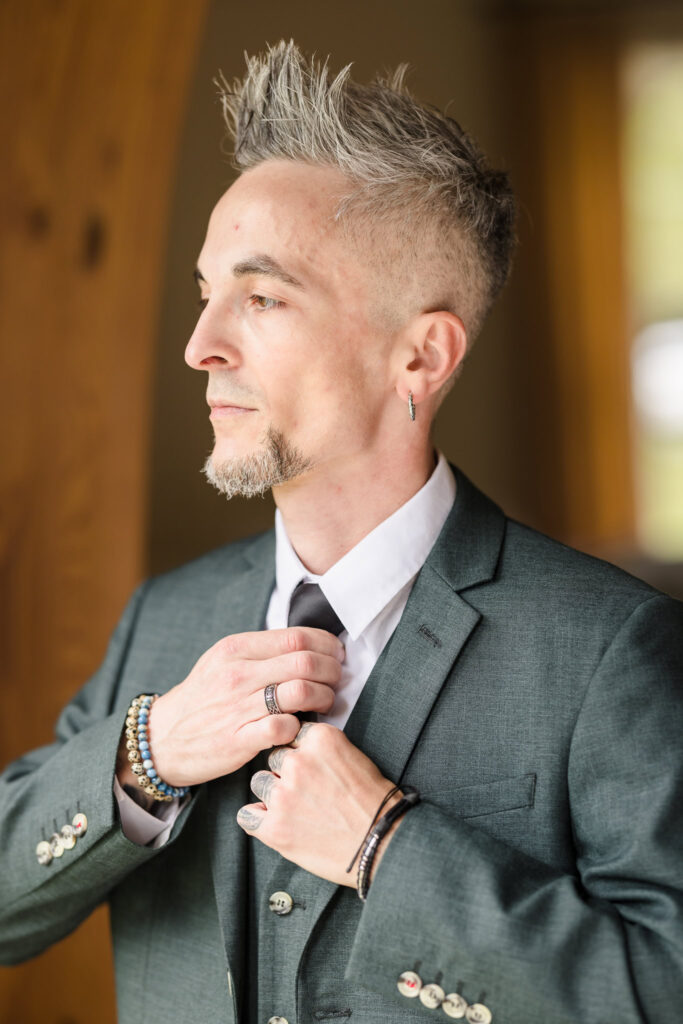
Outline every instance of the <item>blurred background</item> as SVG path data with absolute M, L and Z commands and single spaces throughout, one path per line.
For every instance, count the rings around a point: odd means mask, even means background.
M 445 109 L 475 135 L 494 164 L 508 169 L 520 200 L 520 244 L 513 276 L 439 417 L 437 445 L 509 513 L 566 543 L 607 558 L 679 597 L 683 596 L 683 7 L 677 2 L 401 0 L 345 0 L 343 5 L 262 0 L 256 5 L 217 0 L 4 0 L 0 3 L 1 163 L 0 309 L 3 400 L 0 406 L 0 764 L 48 741 L 60 709 L 97 666 L 122 607 L 137 582 L 231 539 L 271 527 L 271 500 L 225 503 L 199 473 L 213 440 L 204 397 L 205 377 L 184 366 L 183 350 L 197 315 L 193 270 L 212 207 L 233 178 L 213 79 L 220 68 L 229 79 L 243 73 L 244 54 L 291 35 L 304 50 L 330 55 L 334 71 L 352 60 L 359 81 L 405 60 L 413 67 L 407 83 L 421 100 Z M 71 937 L 28 965 L 0 972 L 0 1024 L 114 1024 L 115 1012 L 106 911 L 103 907 Z

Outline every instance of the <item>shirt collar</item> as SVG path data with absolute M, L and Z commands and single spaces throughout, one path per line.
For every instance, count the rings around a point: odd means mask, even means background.
M 276 582 L 278 590 L 288 606 L 293 590 L 300 581 L 318 583 L 352 640 L 356 640 L 399 591 L 419 572 L 440 532 L 453 504 L 456 488 L 454 476 L 443 454 L 439 453 L 437 465 L 427 482 L 415 495 L 369 533 L 322 576 L 310 573 L 301 562 L 289 541 L 280 512 L 276 511 L 275 521 L 276 543 Z

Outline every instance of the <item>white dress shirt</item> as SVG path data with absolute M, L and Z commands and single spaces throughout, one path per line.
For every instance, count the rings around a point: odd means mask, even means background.
M 301 562 L 289 541 L 280 512 L 275 515 L 276 552 L 276 581 L 266 614 L 266 629 L 286 628 L 292 592 L 301 581 L 317 583 L 344 626 L 340 638 L 346 653 L 333 707 L 327 715 L 319 714 L 317 719 L 343 729 L 374 666 L 401 617 L 416 577 L 443 527 L 455 499 L 455 478 L 443 454 L 439 454 L 437 465 L 426 484 L 410 499 L 376 527 L 326 572 L 320 576 L 310 573 Z M 166 841 L 182 804 L 177 800 L 162 806 L 163 819 L 148 813 L 127 796 L 115 777 L 114 786 L 124 834 L 135 842 L 158 847 Z
M 276 585 L 271 597 L 266 618 L 266 628 L 286 628 L 292 594 L 299 581 L 317 583 L 345 628 L 340 637 L 346 652 L 341 678 L 332 710 L 326 715 L 318 714 L 318 719 L 343 729 L 373 668 L 402 615 L 415 579 L 444 524 L 455 498 L 455 478 L 444 456 L 440 455 L 435 469 L 426 484 L 410 499 L 368 534 L 353 548 L 321 576 L 310 573 L 303 565 L 291 545 L 279 509 L 275 517 L 276 545 Z

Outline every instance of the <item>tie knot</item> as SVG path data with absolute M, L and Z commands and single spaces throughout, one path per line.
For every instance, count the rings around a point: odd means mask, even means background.
M 291 598 L 288 621 L 289 626 L 305 625 L 325 630 L 337 636 L 344 630 L 344 626 L 320 588 L 318 584 L 301 582 L 294 590 Z

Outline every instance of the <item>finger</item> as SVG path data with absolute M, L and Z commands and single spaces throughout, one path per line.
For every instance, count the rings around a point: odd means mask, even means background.
M 268 807 L 271 799 L 273 787 L 277 784 L 278 779 L 271 771 L 258 771 L 251 777 L 250 786 L 252 793 Z
M 295 748 L 300 746 L 303 740 L 305 742 L 308 735 L 313 729 L 324 727 L 319 723 L 304 722 L 301 725 L 296 737 L 291 741 L 290 746 Z
M 281 713 L 292 714 L 302 711 L 314 711 L 326 714 L 331 711 L 335 700 L 335 692 L 329 685 L 298 679 L 277 684 L 275 695 Z M 262 690 L 254 696 L 261 699 L 254 701 L 254 710 L 259 716 L 261 713 L 261 704 L 267 710 Z
M 281 712 L 272 713 L 265 702 L 265 688 L 258 690 L 245 700 L 245 718 L 247 722 L 257 722 L 261 719 L 270 716 L 277 719 L 282 715 L 294 715 L 304 711 L 318 711 L 327 716 L 334 708 L 335 696 L 334 690 L 322 683 L 312 683 L 305 679 L 293 679 L 286 683 L 279 683 L 275 687 L 275 697 Z
M 274 748 L 270 753 L 267 760 L 270 770 L 275 773 L 281 774 L 282 765 L 288 752 L 292 749 L 284 745 Z
M 280 715 L 270 715 L 248 722 L 239 729 L 237 734 L 240 738 L 245 749 L 261 751 L 276 746 L 289 744 L 294 739 L 298 732 L 301 724 L 298 718 L 291 714 L 282 714 Z
M 258 831 L 262 824 L 265 817 L 266 807 L 262 804 L 249 804 L 240 808 L 236 817 L 237 823 L 246 831 L 252 833 Z
M 314 711 L 326 714 L 330 712 L 334 704 L 335 696 L 334 692 L 329 686 L 304 680 L 289 680 L 291 681 L 276 684 L 275 697 L 281 715 L 292 715 L 304 711 Z M 269 716 L 279 717 L 277 712 L 271 713 L 265 701 L 265 687 L 245 698 L 244 707 L 244 722 L 255 722 Z
M 324 630 L 306 626 L 298 626 L 279 629 L 247 632 L 226 636 L 217 643 L 222 646 L 229 657 L 236 659 L 265 660 L 284 654 L 302 651 L 313 651 L 333 657 L 339 661 L 344 661 L 345 650 L 343 645 L 336 636 Z
M 253 692 L 264 687 L 270 682 L 281 683 L 286 681 L 302 679 L 337 687 L 341 678 L 341 664 L 336 658 L 316 652 L 303 651 L 276 656 L 270 659 L 255 661 L 245 663 L 249 678 L 249 684 Z

